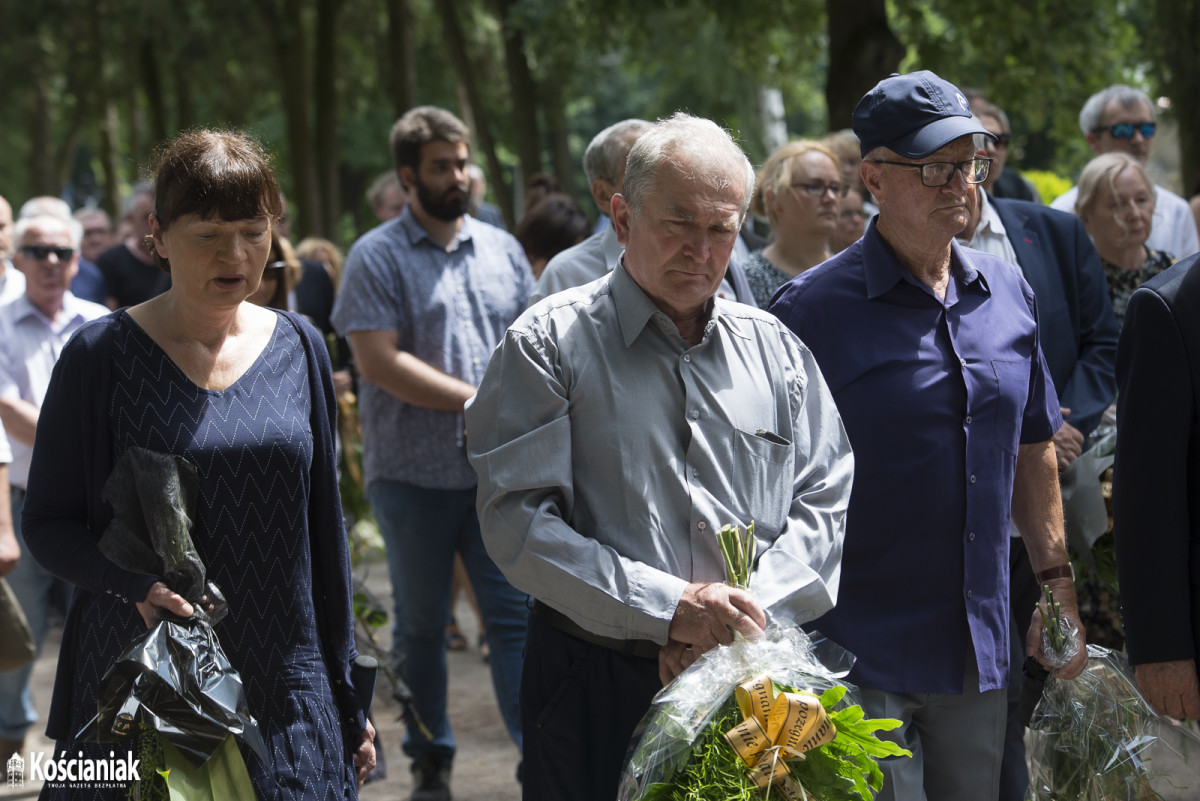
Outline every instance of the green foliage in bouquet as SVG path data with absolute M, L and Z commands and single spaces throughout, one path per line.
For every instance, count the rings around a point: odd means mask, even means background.
M 725 525 L 718 533 L 718 541 L 722 552 L 727 584 L 748 590 L 756 550 L 755 525 L 753 520 L 744 531 L 740 526 Z
M 874 732 L 897 728 L 901 722 L 891 719 L 865 719 L 861 706 L 853 705 L 837 708 L 848 690 L 840 684 L 827 690 L 818 697 L 838 731 L 833 741 L 804 754 L 804 759 L 788 761 L 792 774 L 814 801 L 870 801 L 882 786 L 883 776 L 875 760 L 889 756 L 912 756 L 910 752 L 892 742 L 879 740 Z M 658 783 L 647 788 L 639 801 L 707 801 L 712 798 L 727 801 L 761 801 L 767 792 L 751 780 L 745 764 L 725 739 L 724 733 L 743 721 L 739 707 L 732 694 L 694 745 L 691 758 L 670 783 Z M 778 692 L 800 692 L 804 690 L 776 684 Z

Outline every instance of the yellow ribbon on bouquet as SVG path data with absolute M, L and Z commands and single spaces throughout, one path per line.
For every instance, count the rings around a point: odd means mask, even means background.
M 786 799 L 802 799 L 808 797 L 803 788 L 791 777 L 785 759 L 802 758 L 804 753 L 832 741 L 836 735 L 836 728 L 816 695 L 809 693 L 776 693 L 771 678 L 764 673 L 739 686 L 734 693 L 744 720 L 723 735 L 748 767 L 750 777 L 759 788 L 773 787 Z

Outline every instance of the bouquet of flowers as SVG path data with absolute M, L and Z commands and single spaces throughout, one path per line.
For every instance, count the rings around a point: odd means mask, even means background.
M 738 636 L 732 644 L 708 651 L 659 693 L 634 735 L 617 801 L 667 801 L 797 799 L 817 801 L 870 801 L 884 780 L 876 761 L 885 756 L 912 756 L 893 742 L 879 740 L 874 732 L 898 727 L 899 720 L 865 718 L 861 707 L 853 703 L 843 678 L 853 660 L 848 653 L 827 641 L 813 642 L 800 628 L 770 625 L 762 638 L 750 641 Z M 744 534 L 739 527 L 725 527 L 719 535 L 729 584 L 746 587 L 754 553 L 752 525 Z
M 1189 753 L 1199 753 L 1200 739 L 1194 730 L 1155 713 L 1137 690 L 1135 679 L 1124 656 L 1107 648 L 1088 644 L 1088 666 L 1076 680 L 1060 680 L 1050 675 L 1029 724 L 1030 790 L 1034 801 L 1163 801 L 1167 798 L 1193 798 L 1200 781 L 1198 765 L 1189 763 Z M 1056 668 L 1066 664 L 1078 651 L 1080 645 L 1076 627 L 1061 618 L 1051 592 L 1045 587 L 1045 602 L 1038 606 L 1044 622 L 1043 649 L 1048 662 Z
M 1176 798 L 1195 798 L 1200 784 L 1200 765 L 1196 764 L 1200 749 L 1200 738 L 1192 727 L 1155 714 L 1138 691 L 1126 657 L 1103 647 L 1088 645 L 1089 665 L 1074 681 L 1050 678 L 1029 727 L 1030 788 L 1034 801 L 1161 801 Z

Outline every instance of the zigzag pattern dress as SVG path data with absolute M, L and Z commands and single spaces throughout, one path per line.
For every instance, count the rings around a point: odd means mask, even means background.
M 299 333 L 281 316 L 268 346 L 243 376 L 223 392 L 199 389 L 130 317 L 122 313 L 114 344 L 118 374 L 110 401 L 115 457 L 134 445 L 184 456 L 198 467 L 202 498 L 192 537 L 210 576 L 229 600 L 230 614 L 215 629 L 223 648 L 244 682 L 248 703 L 271 752 L 273 764 L 265 766 L 250 750 L 242 750 L 259 799 L 340 799 L 356 797 L 354 773 L 341 757 L 345 752 L 328 674 L 321 651 L 312 592 L 311 552 L 306 514 L 313 447 L 308 369 Z M 97 689 L 106 670 L 129 640 L 144 628 L 132 604 L 101 595 L 82 612 L 73 697 L 73 731 L 77 731 L 95 714 Z M 59 742 L 72 756 L 79 750 L 107 755 L 111 745 Z M 69 798 L 125 798 L 123 790 L 71 791 Z

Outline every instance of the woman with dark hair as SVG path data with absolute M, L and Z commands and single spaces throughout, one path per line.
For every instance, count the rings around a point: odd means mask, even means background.
M 591 234 L 591 224 L 579 204 L 570 197 L 561 193 L 550 193 L 527 211 L 517 227 L 515 235 L 522 246 L 530 263 L 535 279 L 539 277 L 550 259 L 559 252 L 586 239 Z
M 289 241 L 276 230 L 271 230 L 271 247 L 259 287 L 247 300 L 257 305 L 285 311 L 291 310 L 290 294 L 300 279 L 302 272 L 302 265 Z
M 172 276 L 171 288 L 160 296 L 84 326 L 64 348 L 45 400 L 29 478 L 23 529 L 35 559 L 76 586 L 64 630 L 47 733 L 58 740 L 55 751 L 102 760 L 114 746 L 73 739 L 95 712 L 101 677 L 126 645 L 165 611 L 188 617 L 194 608 L 159 577 L 125 570 L 104 557 L 96 544 L 114 515 L 101 493 L 115 462 L 131 446 L 177 455 L 195 466 L 200 485 L 191 534 L 209 577 L 229 599 L 229 614 L 214 630 L 245 686 L 247 701 L 271 753 L 268 763 L 242 749 L 258 799 L 349 799 L 374 762 L 373 732 L 355 695 L 350 667 L 355 655 L 348 553 L 338 494 L 333 445 L 334 409 L 329 360 L 320 335 L 298 316 L 248 303 L 260 286 L 272 243 L 271 228 L 282 212 L 278 187 L 260 147 L 239 134 L 201 130 L 182 134 L 162 149 L 156 172 L 151 241 L 155 263 Z M 126 790 L 45 785 L 42 798 L 124 798 Z

